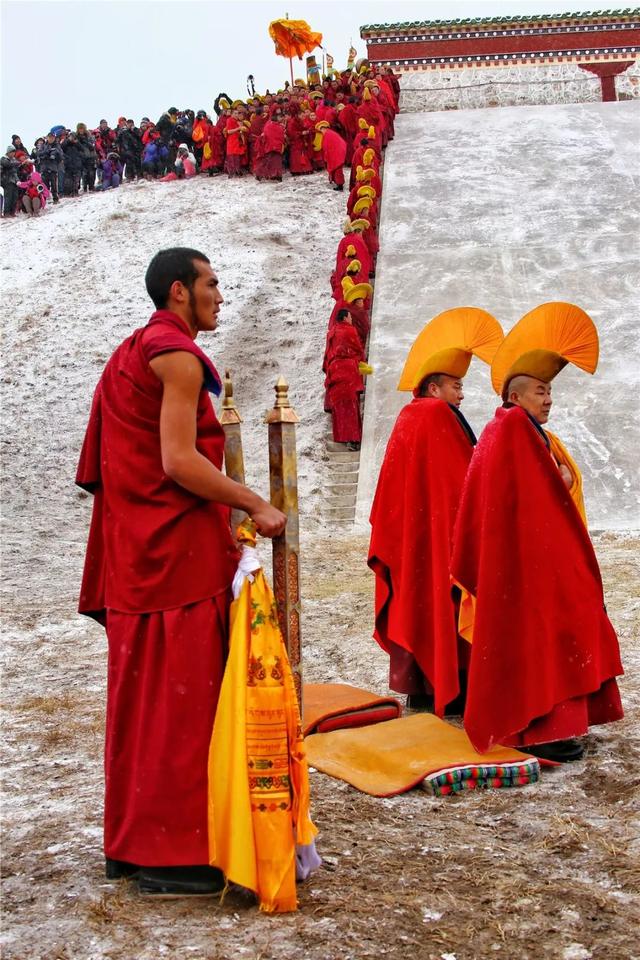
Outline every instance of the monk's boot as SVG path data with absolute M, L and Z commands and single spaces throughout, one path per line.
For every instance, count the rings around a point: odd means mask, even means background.
M 434 713 L 434 698 L 432 694 L 422 693 L 416 693 L 414 694 L 408 694 L 406 700 L 406 706 L 408 710 L 429 713 Z
M 225 881 L 222 871 L 214 867 L 202 865 L 194 866 L 142 867 L 138 876 L 138 886 L 140 894 L 160 899 L 171 899 L 181 897 L 203 897 L 217 895 L 224 889 Z
M 582 759 L 584 752 L 584 746 L 578 739 L 568 739 L 550 742 L 537 745 L 528 745 L 521 748 L 523 752 L 532 754 L 540 759 L 561 763 L 573 762 Z
M 140 866 L 124 861 L 117 860 L 105 857 L 105 875 L 108 880 L 113 880 L 125 878 L 133 878 L 139 873 Z

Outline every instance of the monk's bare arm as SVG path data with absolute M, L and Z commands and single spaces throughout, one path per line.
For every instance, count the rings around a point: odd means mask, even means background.
M 286 516 L 247 487 L 227 477 L 196 449 L 196 429 L 197 407 L 203 380 L 202 363 L 192 354 L 182 351 L 177 351 L 157 356 L 150 361 L 150 367 L 163 384 L 163 396 L 160 419 L 160 437 L 163 468 L 167 476 L 195 495 L 245 511 L 254 520 L 261 535 L 272 537 L 280 534 L 286 523 Z

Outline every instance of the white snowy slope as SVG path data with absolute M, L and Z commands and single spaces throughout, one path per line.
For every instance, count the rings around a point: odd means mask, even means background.
M 75 470 L 94 387 L 111 352 L 129 333 L 146 322 L 153 309 L 144 287 L 144 273 L 153 254 L 163 247 L 185 244 L 207 252 L 219 276 L 224 299 L 218 331 L 198 338 L 221 372 L 230 368 L 243 421 L 247 482 L 268 495 L 267 431 L 261 420 L 274 399 L 273 385 L 281 373 L 290 381 L 290 398 L 301 419 L 298 434 L 300 505 L 308 525 L 318 516 L 327 416 L 323 411 L 323 377 L 321 366 L 328 318 L 333 305 L 329 283 L 345 212 L 345 195 L 331 191 L 324 173 L 272 184 L 221 177 L 168 184 L 142 182 L 102 194 L 64 201 L 37 219 L 2 222 L 2 290 L 4 355 L 2 379 L 4 474 L 4 569 L 8 594 L 42 591 L 42 599 L 77 590 L 91 502 L 74 485 Z

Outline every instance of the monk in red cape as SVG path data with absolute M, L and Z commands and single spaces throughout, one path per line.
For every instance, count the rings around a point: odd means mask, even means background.
M 224 432 L 216 418 L 209 394 L 221 392 L 216 368 L 195 342 L 199 332 L 215 330 L 222 297 L 208 258 L 197 250 L 174 248 L 157 253 L 146 272 L 146 287 L 157 309 L 147 325 L 126 338 L 107 363 L 96 389 L 75 482 L 95 496 L 78 610 L 105 625 L 109 649 L 105 759 L 104 845 L 108 877 L 135 876 L 142 894 L 207 894 L 221 888 L 224 879 L 209 865 L 207 826 L 207 768 L 209 745 L 226 656 L 230 587 L 238 559 L 229 527 L 229 508 L 235 507 L 251 514 L 262 534 L 273 537 L 283 530 L 286 517 L 252 491 L 222 474 Z
M 334 324 L 329 330 L 326 349 L 325 409 L 332 414 L 333 441 L 346 444 L 351 451 L 359 449 L 362 436 L 362 423 L 360 407 L 360 395 L 364 388 L 363 379 L 358 365 L 364 361 L 363 345 L 353 325 L 349 309 L 342 308 L 338 313 Z
M 331 129 L 326 121 L 320 121 L 315 125 L 316 135 L 314 142 L 314 150 L 322 153 L 329 176 L 329 180 L 334 184 L 334 189 L 340 191 L 344 189 L 345 178 L 343 169 L 346 157 L 346 143 L 343 139 L 335 130 Z
M 469 644 L 457 636 L 456 603 L 452 597 L 449 562 L 455 520 L 466 472 L 474 450 L 475 435 L 459 409 L 463 397 L 462 380 L 470 363 L 472 352 L 488 361 L 503 337 L 498 323 L 492 316 L 474 308 L 460 308 L 440 314 L 423 329 L 409 354 L 398 389 L 414 391 L 414 400 L 401 410 L 386 448 L 370 518 L 372 528 L 368 564 L 376 575 L 375 596 L 375 639 L 390 656 L 390 688 L 408 695 L 408 707 L 434 710 L 439 715 L 462 712 Z
M 471 643 L 471 658 L 464 726 L 474 746 L 482 753 L 497 743 L 524 748 L 542 758 L 563 763 L 581 758 L 584 746 L 574 738 L 584 735 L 590 725 L 615 721 L 623 716 L 616 678 L 622 671 L 616 634 L 606 614 L 600 571 L 585 523 L 579 470 L 559 439 L 544 429 L 551 407 L 551 380 L 568 361 L 592 373 L 598 358 L 597 332 L 589 316 L 573 304 L 549 303 L 530 312 L 510 331 L 492 363 L 492 381 L 505 402 L 483 433 L 469 469 L 457 519 L 451 568 L 453 578 L 473 599 L 471 617 L 460 616 L 460 629 Z

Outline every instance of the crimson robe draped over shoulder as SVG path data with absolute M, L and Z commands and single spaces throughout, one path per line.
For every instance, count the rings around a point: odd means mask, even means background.
M 372 528 L 368 564 L 376 575 L 375 598 L 375 638 L 383 649 L 393 657 L 395 644 L 411 654 L 434 692 L 436 714 L 442 716 L 445 708 L 459 694 L 458 636 L 449 570 L 449 562 L 455 520 L 466 471 L 473 452 L 472 440 L 454 411 L 443 401 L 432 398 L 416 398 L 401 410 L 389 440 L 380 472 L 370 518 Z
M 534 743 L 584 734 L 589 724 L 619 719 L 622 714 L 615 677 L 622 673 L 617 637 L 604 609 L 603 589 L 597 560 L 586 527 L 545 444 L 543 435 L 522 408 L 498 409 L 494 418 L 485 428 L 468 471 L 457 518 L 451 567 L 453 579 L 476 599 L 464 726 L 475 748 L 482 753 L 497 743 Z M 545 731 L 544 718 L 554 718 Z
M 149 366 L 149 360 L 162 353 L 179 350 L 195 354 L 203 365 L 204 381 L 197 409 L 197 450 L 221 470 L 224 450 L 224 433 L 214 413 L 208 390 L 220 392 L 220 379 L 212 363 L 191 338 L 184 323 L 174 313 L 164 310 L 155 312 L 147 326 L 134 332 L 112 355 L 96 388 L 75 482 L 94 495 L 93 512 L 78 610 L 104 622 L 106 608 L 136 614 L 170 609 L 209 598 L 228 588 L 235 574 L 236 554 L 229 527 L 229 508 L 194 495 L 164 475 L 160 445 L 159 423 L 163 386 Z
M 325 162 L 326 168 L 329 173 L 344 165 L 346 154 L 346 144 L 342 137 L 332 129 L 326 129 L 323 134 L 322 147 L 322 152 Z

